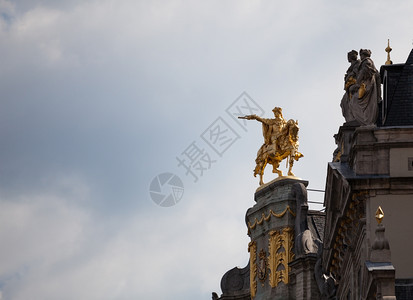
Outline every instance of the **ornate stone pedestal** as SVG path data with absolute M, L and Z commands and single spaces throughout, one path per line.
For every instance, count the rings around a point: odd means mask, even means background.
M 295 299 L 294 292 L 290 285 L 290 268 L 288 264 L 294 259 L 294 230 L 296 211 L 296 198 L 293 192 L 293 185 L 297 183 L 301 183 L 306 187 L 309 182 L 301 180 L 286 177 L 272 182 L 263 187 L 260 187 L 255 194 L 255 200 L 257 203 L 246 212 L 246 221 L 248 228 L 248 233 L 251 238 L 249 246 L 250 258 L 250 285 L 251 299 Z
M 243 269 L 234 268 L 226 273 L 222 279 L 221 284 L 223 293 L 220 298 L 214 293 L 213 299 L 222 300 L 227 299 L 242 300 L 246 299 L 259 300 L 275 299 L 279 300 L 286 299 L 302 300 L 313 299 L 321 299 L 315 275 L 315 267 L 322 261 L 317 254 L 317 250 L 321 244 L 322 228 L 324 228 L 324 214 L 317 211 L 308 211 L 306 186 L 309 182 L 293 177 L 281 177 L 257 189 L 255 196 L 256 204 L 247 210 L 246 219 L 248 234 L 251 239 L 248 248 L 250 259 L 248 266 Z

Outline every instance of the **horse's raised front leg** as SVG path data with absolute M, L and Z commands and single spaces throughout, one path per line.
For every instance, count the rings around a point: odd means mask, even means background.
M 256 175 L 260 175 L 260 179 L 259 184 L 260 186 L 264 184 L 263 179 L 264 170 L 267 163 L 267 159 L 264 159 L 264 161 L 258 161 L 256 167 L 254 171 L 254 177 L 256 177 Z

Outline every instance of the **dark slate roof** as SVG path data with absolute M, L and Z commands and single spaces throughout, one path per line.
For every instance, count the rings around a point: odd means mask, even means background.
M 397 300 L 409 300 L 413 299 L 413 279 L 396 279 L 395 286 L 396 296 Z
M 412 65 L 413 63 L 413 49 L 412 49 L 408 58 L 406 62 L 406 65 Z
M 413 125 L 413 51 L 412 49 L 405 64 L 387 65 L 381 67 L 381 74 L 383 75 L 386 70 L 388 75 L 387 78 L 387 105 L 386 116 L 384 124 L 379 124 L 379 126 L 402 126 Z
M 310 230 L 316 237 L 322 241 L 323 241 L 325 224 L 325 214 L 326 213 L 318 211 L 310 210 L 309 209 L 307 217 L 308 225 Z

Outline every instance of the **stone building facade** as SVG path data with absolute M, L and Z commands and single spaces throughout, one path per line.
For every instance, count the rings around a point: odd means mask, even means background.
M 380 104 L 380 113 L 375 126 L 361 126 L 346 123 L 341 126 L 336 137 L 338 148 L 335 154 L 334 161 L 328 164 L 325 197 L 326 217 L 323 258 L 323 267 L 325 272 L 331 272 L 338 282 L 336 294 L 338 299 L 397 299 L 413 299 L 413 260 L 410 255 L 413 247 L 413 63 L 413 49 L 405 64 L 383 65 L 380 70 L 381 80 L 383 84 L 383 100 Z M 388 240 L 389 249 L 382 248 L 378 256 L 375 244 L 380 232 L 384 232 L 385 227 L 384 239 Z M 379 206 L 384 210 L 383 226 L 379 230 L 375 217 L 376 211 Z
M 247 210 L 246 223 L 251 241 L 248 247 L 250 263 L 243 269 L 234 268 L 226 273 L 221 281 L 222 295 L 213 294 L 213 299 L 347 299 L 351 300 L 368 299 L 395 299 L 402 300 L 413 299 L 413 261 L 411 253 L 413 249 L 413 49 L 405 63 L 382 65 L 375 83 L 381 81 L 383 94 L 378 106 L 378 114 L 375 124 L 362 125 L 356 120 L 349 120 L 340 127 L 335 137 L 337 148 L 333 155 L 333 161 L 328 163 L 324 203 L 326 214 L 308 210 L 306 191 L 307 181 L 292 179 L 276 180 L 257 190 L 255 197 L 256 204 Z

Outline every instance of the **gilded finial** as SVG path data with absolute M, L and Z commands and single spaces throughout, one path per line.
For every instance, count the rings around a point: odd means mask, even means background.
M 383 218 L 384 218 L 384 213 L 381 207 L 382 206 L 379 206 L 376 212 L 375 216 L 378 223 L 379 224 L 381 223 Z
M 386 60 L 385 65 L 389 65 L 393 64 L 391 60 L 390 59 L 390 53 L 392 50 L 392 49 L 389 44 L 389 38 L 388 41 L 388 45 L 385 49 L 385 50 L 387 53 L 387 62 Z

